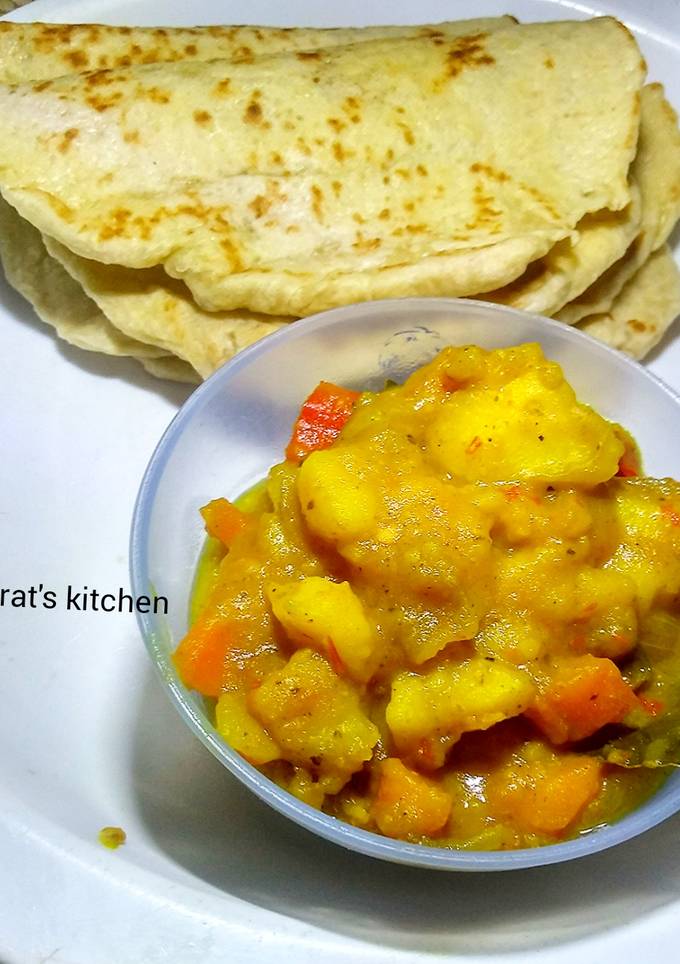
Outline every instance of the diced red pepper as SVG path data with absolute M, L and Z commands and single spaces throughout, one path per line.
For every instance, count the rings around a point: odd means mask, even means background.
M 625 450 L 619 461 L 617 477 L 630 478 L 640 476 L 640 463 L 637 451 L 626 439 L 625 444 Z
M 225 546 L 229 547 L 237 535 L 245 529 L 249 521 L 249 516 L 243 512 L 225 498 L 218 498 L 203 506 L 200 511 L 205 523 L 205 527 L 208 534 L 222 542 Z
M 286 457 L 292 461 L 300 461 L 311 452 L 330 447 L 337 437 L 348 420 L 361 393 L 326 382 L 321 382 L 308 397 L 304 403 L 295 424 L 291 438 L 286 450 Z

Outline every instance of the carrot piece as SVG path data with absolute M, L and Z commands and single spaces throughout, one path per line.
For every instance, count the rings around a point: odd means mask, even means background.
M 197 690 L 206 696 L 217 697 L 221 693 L 229 651 L 233 647 L 235 640 L 234 626 L 232 622 L 222 619 L 218 615 L 212 614 L 197 621 L 182 640 L 172 656 L 172 660 L 183 682 L 188 688 Z
M 326 382 L 321 382 L 304 402 L 293 429 L 291 438 L 286 449 L 286 457 L 292 461 L 299 461 L 312 451 L 328 448 L 336 439 L 351 415 L 355 404 L 361 393 Z
M 570 658 L 564 660 L 526 714 L 546 735 L 554 745 L 581 740 L 594 733 L 606 724 L 621 722 L 630 711 L 640 704 L 631 687 L 624 681 L 617 667 L 611 660 L 587 655 Z
M 443 828 L 448 820 L 452 804 L 452 797 L 431 780 L 409 769 L 397 758 L 388 758 L 380 764 L 380 778 L 377 793 L 371 808 L 372 815 L 382 833 L 388 836 L 398 838 L 435 834 Z
M 575 754 L 526 761 L 520 766 L 511 765 L 492 777 L 488 789 L 492 800 L 503 817 L 513 822 L 519 829 L 533 833 L 558 835 L 574 822 L 588 804 L 595 798 L 602 788 L 602 763 L 594 758 Z
M 207 533 L 229 547 L 237 535 L 244 530 L 250 521 L 248 516 L 225 498 L 217 498 L 201 508 L 200 512 L 204 520 Z

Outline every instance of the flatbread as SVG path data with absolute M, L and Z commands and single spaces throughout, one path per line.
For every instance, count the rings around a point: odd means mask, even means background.
M 579 297 L 555 314 L 558 319 L 572 325 L 589 315 L 607 312 L 622 289 L 648 259 L 651 253 L 665 243 L 680 215 L 680 132 L 676 113 L 665 98 L 662 84 L 654 83 L 644 87 L 642 94 L 641 125 L 638 153 L 633 164 L 632 174 L 640 188 L 642 203 L 642 219 L 639 233 L 624 256 L 615 263 Z
M 167 355 L 162 357 L 140 359 L 142 365 L 148 373 L 158 378 L 180 382 L 196 384 L 200 382 L 201 378 L 189 364 L 181 359 Z
M 413 294 L 472 295 L 507 284 L 572 230 L 588 212 L 623 209 L 631 199 L 626 173 L 636 148 L 643 63 L 631 35 L 613 19 L 528 25 L 444 41 L 440 38 L 376 41 L 304 55 L 283 54 L 249 63 L 162 64 L 0 90 L 0 190 L 39 229 L 83 257 L 137 268 L 163 263 L 170 274 L 186 281 L 198 302 L 210 310 L 244 308 L 274 314 L 302 314 L 354 300 Z M 533 88 L 540 93 L 531 112 L 516 109 Z M 598 62 L 597 97 L 593 88 L 591 62 Z M 291 105 L 306 103 L 304 117 Z
M 293 319 L 253 314 L 246 311 L 209 313 L 198 307 L 183 282 L 171 278 L 160 268 L 132 269 L 114 265 L 106 265 L 79 257 L 51 238 L 44 237 L 44 241 L 48 252 L 61 264 L 95 302 L 110 322 L 123 333 L 170 352 L 191 365 L 205 379 L 224 362 L 249 345 L 283 326 Z
M 167 354 L 161 349 L 127 337 L 109 323 L 99 308 L 61 266 L 49 256 L 42 242 L 39 232 L 17 214 L 7 203 L 0 199 L 0 257 L 8 282 L 31 303 L 40 318 L 55 329 L 62 339 L 80 348 L 110 355 L 156 360 Z
M 284 51 L 310 50 L 387 37 L 452 37 L 510 26 L 517 22 L 511 15 L 415 26 L 375 26 L 359 28 L 284 28 L 260 26 L 140 27 L 81 24 L 17 23 L 0 21 L 0 81 L 10 84 L 47 80 L 67 74 L 153 63 L 222 59 L 249 62 L 256 58 Z
M 622 289 L 608 312 L 591 315 L 580 322 L 578 326 L 581 330 L 640 360 L 658 343 L 680 312 L 680 272 L 668 246 L 664 245 L 649 257 Z
M 624 254 L 640 229 L 642 214 L 640 192 L 633 177 L 631 184 L 632 199 L 629 205 L 621 211 L 606 210 L 586 215 L 577 226 L 575 239 L 566 239 L 557 243 L 542 259 L 531 264 L 520 278 L 499 290 L 486 295 L 484 299 L 540 314 L 553 315 L 569 301 L 579 295 L 619 258 Z

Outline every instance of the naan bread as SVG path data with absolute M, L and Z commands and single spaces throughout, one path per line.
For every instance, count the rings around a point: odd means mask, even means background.
M 0 257 L 8 282 L 31 303 L 39 317 L 56 330 L 61 339 L 79 348 L 115 356 L 128 356 L 144 362 L 161 362 L 165 365 L 172 360 L 163 350 L 125 336 L 109 322 L 95 303 L 87 297 L 80 286 L 46 251 L 38 231 L 16 213 L 7 203 L 0 199 Z M 186 366 L 182 380 L 197 381 L 197 375 Z
M 580 296 L 557 313 L 555 317 L 571 325 L 589 315 L 607 312 L 625 285 L 648 259 L 650 254 L 665 243 L 680 215 L 680 134 L 677 115 L 664 96 L 663 85 L 656 83 L 645 86 L 642 92 L 641 125 L 638 151 L 632 169 L 632 175 L 641 189 L 642 219 L 639 233 L 624 256 L 607 270 Z
M 15 23 L 0 20 L 0 81 L 11 84 L 50 79 L 67 74 L 153 63 L 223 59 L 249 62 L 256 58 L 284 51 L 309 50 L 389 37 L 452 37 L 510 26 L 517 22 L 511 15 L 493 18 L 481 18 L 430 25 L 400 26 L 377 26 L 358 28 L 284 28 L 260 26 L 145 27 L 111 26 L 96 24 Z
M 615 20 L 526 25 L 449 40 L 439 38 L 375 41 L 305 55 L 283 54 L 249 63 L 162 64 L 0 89 L 0 190 L 39 229 L 83 257 L 137 268 L 163 263 L 170 274 L 186 281 L 200 305 L 212 310 L 244 307 L 272 314 L 303 314 L 353 300 L 413 294 L 473 295 L 508 283 L 561 239 L 589 212 L 623 209 L 631 199 L 626 173 L 636 148 L 643 64 L 634 40 Z M 531 111 L 517 109 L 534 90 Z M 592 62 L 598 63 L 596 96 L 592 80 Z
M 658 343 L 680 312 L 680 270 L 666 244 L 652 254 L 627 283 L 614 300 L 609 312 L 592 315 L 582 320 L 578 328 L 637 359 L 641 359 Z
M 129 336 L 145 341 L 177 356 L 187 362 L 204 378 L 242 349 L 283 326 L 292 319 L 253 314 L 246 311 L 209 313 L 198 307 L 183 283 L 171 278 L 160 268 L 132 269 L 114 265 L 106 265 L 79 257 L 51 238 L 44 237 L 44 243 L 48 251 L 69 273 L 117 329 Z

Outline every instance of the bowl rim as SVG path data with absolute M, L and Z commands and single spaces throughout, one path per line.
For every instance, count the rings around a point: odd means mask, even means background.
M 469 871 L 505 871 L 560 863 L 600 852 L 645 832 L 680 810 L 680 794 L 655 801 L 659 791 L 617 822 L 596 828 L 577 838 L 540 847 L 501 851 L 468 850 L 429 846 L 392 839 L 352 825 L 316 809 L 294 797 L 265 776 L 221 739 L 212 725 L 205 725 L 199 713 L 184 694 L 184 688 L 162 648 L 161 633 L 154 613 L 136 612 L 137 621 L 145 644 L 155 668 L 175 708 L 197 738 L 230 772 L 260 799 L 303 828 L 345 848 L 376 858 L 426 869 Z M 205 401 L 223 388 L 232 376 L 258 356 L 275 348 L 279 341 L 303 338 L 307 332 L 338 325 L 359 308 L 381 313 L 405 304 L 415 308 L 425 305 L 457 310 L 473 306 L 497 314 L 532 321 L 581 342 L 586 350 L 598 352 L 632 369 L 680 407 L 680 395 L 633 359 L 581 331 L 544 316 L 477 299 L 412 297 L 360 302 L 316 313 L 274 332 L 252 344 L 221 366 L 189 396 L 162 433 L 145 470 L 134 505 L 129 545 L 130 583 L 135 598 L 148 594 L 151 583 L 148 570 L 148 543 L 151 512 L 162 475 L 185 426 Z

